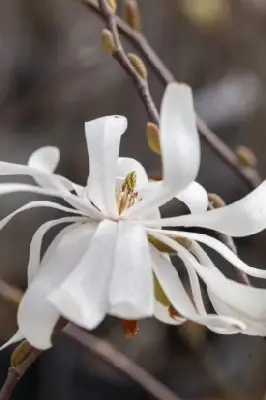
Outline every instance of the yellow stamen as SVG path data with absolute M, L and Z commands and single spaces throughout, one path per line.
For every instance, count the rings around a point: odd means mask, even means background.
M 135 202 L 138 194 L 135 190 L 136 184 L 136 172 L 133 171 L 127 175 L 122 185 L 120 190 L 118 191 L 116 196 L 117 200 L 118 207 L 119 213 L 120 214 L 125 210 L 131 207 Z
M 136 185 L 136 177 L 137 179 L 136 172 L 134 171 L 132 172 L 130 172 L 126 177 L 122 185 L 121 190 L 123 192 L 127 191 L 130 195 L 131 194 L 134 192 Z
M 125 319 L 121 320 L 122 327 L 126 337 L 128 338 L 132 338 L 132 337 L 137 335 L 139 331 L 138 321 L 134 320 L 123 320 Z
M 175 317 L 180 317 L 180 316 L 177 311 L 176 311 L 172 305 L 171 304 L 168 308 L 168 312 L 170 317 L 173 319 L 177 318 Z

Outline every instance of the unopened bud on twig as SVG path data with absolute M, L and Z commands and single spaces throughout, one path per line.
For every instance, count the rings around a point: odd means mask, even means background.
M 159 129 L 157 125 L 151 122 L 148 122 L 147 127 L 147 132 L 148 144 L 151 150 L 157 154 L 160 155 L 161 153 L 159 135 Z
M 141 29 L 141 18 L 138 4 L 137 0 L 126 0 L 125 5 L 125 16 L 124 18 L 125 20 L 131 28 L 137 31 L 140 31 Z
M 128 58 L 132 65 L 139 74 L 143 79 L 147 80 L 148 76 L 147 68 L 146 67 L 144 63 L 140 57 L 133 53 L 128 53 Z
M 25 340 L 19 344 L 14 350 L 11 356 L 11 361 L 10 365 L 15 368 L 22 364 L 29 355 L 32 349 L 32 346 Z
M 103 29 L 101 34 L 102 44 L 107 53 L 108 53 L 112 55 L 116 52 L 116 48 L 114 40 L 113 35 L 110 30 L 106 29 Z
M 115 0 L 107 0 L 108 3 L 110 7 L 111 7 L 113 12 L 115 13 L 117 9 L 117 1 Z
M 225 202 L 224 201 L 221 197 L 216 194 L 213 193 L 209 193 L 208 195 L 208 199 L 211 204 L 213 208 L 220 208 L 225 206 Z
M 242 166 L 246 167 L 255 168 L 253 169 L 257 168 L 257 159 L 254 153 L 247 147 L 243 146 L 239 146 L 236 150 L 236 154 L 239 162 Z

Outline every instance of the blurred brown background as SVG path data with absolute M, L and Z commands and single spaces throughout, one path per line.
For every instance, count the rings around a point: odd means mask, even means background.
M 136 157 L 154 175 L 160 172 L 160 160 L 148 150 L 145 133 L 146 114 L 131 82 L 115 62 L 101 49 L 100 34 L 103 23 L 77 2 L 69 0 L 2 0 L 0 4 L 0 158 L 5 161 L 26 162 L 31 152 L 39 146 L 48 144 L 60 146 L 61 152 L 60 172 L 82 184 L 88 175 L 88 163 L 84 134 L 84 122 L 102 115 L 118 113 L 128 116 L 129 130 L 122 143 L 122 155 Z M 241 143 L 250 146 L 258 157 L 261 175 L 266 176 L 265 96 L 266 90 L 266 1 L 261 0 L 140 0 L 144 31 L 152 45 L 179 80 L 189 83 L 194 89 L 197 111 L 232 148 Z M 266 352 L 264 339 L 243 336 L 219 337 L 192 323 L 178 329 L 161 325 L 154 320 L 141 322 L 139 337 L 129 340 L 124 338 L 119 321 L 109 319 L 95 332 L 110 341 L 174 390 L 185 399 L 238 399 L 263 400 L 265 391 Z M 139 387 L 111 369 L 64 336 L 57 338 L 57 345 L 42 357 L 21 383 L 14 398 L 32 400 L 109 399 L 149 399 L 148 395 Z M 51 211 L 33 210 L 17 217 L 1 234 L 1 277 L 14 284 L 24 288 L 26 283 L 26 271 L 30 238 L 37 227 L 51 216 Z M 248 193 L 242 182 L 202 142 L 202 163 L 199 180 L 209 191 L 218 193 L 229 203 Z M 242 258 L 256 266 L 266 263 L 265 233 L 253 238 L 238 240 L 237 244 Z M 1 299 L 0 308 L 0 342 L 6 340 L 15 328 L 15 309 Z M 0 218 L 34 196 L 15 194 L 0 199 Z M 159 105 L 163 89 L 151 73 L 149 79 L 152 94 Z M 0 353 L 0 382 L 4 379 L 11 349 Z M 218 257 L 222 269 L 230 270 Z M 120 11 L 124 8 L 122 0 L 118 3 Z

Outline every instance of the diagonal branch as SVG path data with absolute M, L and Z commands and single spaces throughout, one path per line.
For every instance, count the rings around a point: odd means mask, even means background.
M 261 181 L 258 171 L 256 169 L 242 166 L 239 162 L 235 152 L 220 139 L 206 124 L 198 115 L 197 120 L 197 124 L 199 132 L 202 137 L 217 155 L 239 176 L 249 189 L 253 189 L 259 185 Z M 133 29 L 118 16 L 113 14 L 112 18 L 117 28 L 139 51 L 144 57 L 156 75 L 163 84 L 167 84 L 171 82 L 175 81 L 173 74 L 169 71 L 162 61 L 151 47 L 147 40 L 142 33 L 138 32 Z M 80 0 L 82 3 L 108 23 L 110 20 L 109 15 L 101 10 L 99 4 L 94 0 Z M 145 106 L 147 107 L 144 101 Z
M 65 327 L 66 323 L 62 318 L 55 329 L 57 332 L 63 328 L 65 333 L 85 347 L 91 352 L 113 367 L 127 376 L 137 383 L 157 400 L 181 400 L 178 396 L 167 387 L 150 375 L 147 371 L 136 364 L 121 353 L 105 340 L 100 339 L 88 332 L 72 324 L 70 324 Z M 10 367 L 4 384 L 0 390 L 0 400 L 10 400 L 15 390 L 18 383 L 30 367 L 43 352 L 31 346 L 27 355 L 22 362 L 14 367 Z M 19 289 L 15 288 L 1 280 L 0 281 L 0 296 L 18 305 L 20 299 L 23 294 Z
M 124 50 L 119 35 L 117 23 L 116 16 L 112 10 L 108 2 L 99 0 L 100 8 L 102 14 L 105 18 L 108 26 L 113 36 L 114 41 L 115 49 L 114 53 L 112 55 L 118 62 L 125 71 L 132 79 L 144 104 L 148 114 L 151 121 L 157 124 L 159 123 L 159 115 L 153 100 L 150 94 L 148 85 L 147 81 L 139 74 L 131 63 Z

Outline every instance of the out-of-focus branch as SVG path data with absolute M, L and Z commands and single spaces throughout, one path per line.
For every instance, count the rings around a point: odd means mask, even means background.
M 153 377 L 145 370 L 121 353 L 105 340 L 96 337 L 90 333 L 72 324 L 66 326 L 66 320 L 60 320 L 55 329 L 55 333 L 59 332 L 63 327 L 65 333 L 85 347 L 91 352 L 136 382 L 141 386 L 157 400 L 182 400 L 177 395 L 164 385 Z M 0 400 L 10 400 L 17 385 L 20 380 L 43 351 L 34 348 L 28 344 L 27 353 L 22 362 L 15 366 L 10 367 L 5 381 L 0 391 Z M 18 304 L 23 294 L 23 292 L 0 280 L 0 296 L 9 301 Z
M 180 397 L 178 396 L 168 388 L 149 374 L 146 370 L 136 364 L 131 360 L 121 353 L 110 344 L 104 340 L 98 338 L 84 330 L 73 325 L 70 324 L 65 328 L 65 332 L 71 337 L 88 349 L 91 353 L 95 354 L 103 360 L 121 372 L 129 377 L 134 381 L 138 383 L 157 400 L 180 400 Z
M 254 168 L 246 167 L 240 164 L 238 158 L 233 150 L 229 147 L 213 132 L 199 116 L 197 116 L 197 124 L 199 132 L 202 137 L 212 149 L 242 180 L 247 185 L 249 189 L 253 189 L 259 185 L 261 181 L 258 171 Z M 175 78 L 155 52 L 151 47 L 144 35 L 140 32 L 133 29 L 117 15 L 113 13 L 112 18 L 117 28 L 138 50 L 143 56 L 156 75 L 163 84 L 167 84 L 176 80 Z M 95 13 L 102 18 L 109 24 L 109 16 L 101 10 L 98 2 L 94 0 L 81 0 L 79 1 Z

